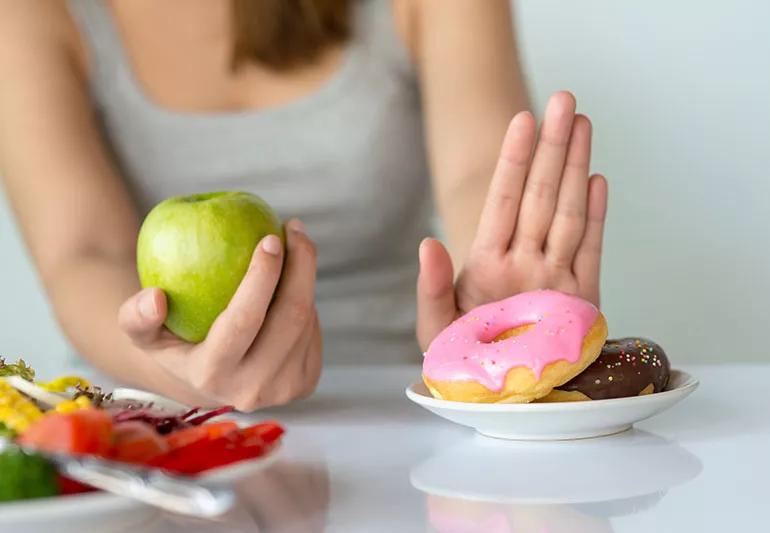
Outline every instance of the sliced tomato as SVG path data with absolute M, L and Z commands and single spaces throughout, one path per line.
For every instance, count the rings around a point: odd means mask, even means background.
M 175 449 L 161 456 L 155 457 L 150 464 L 176 473 L 189 474 L 196 474 L 214 468 L 257 457 L 263 455 L 268 448 L 261 442 L 247 446 L 242 444 L 242 437 L 237 432 L 213 439 L 201 439 L 184 447 Z
M 181 448 L 189 445 L 195 442 L 206 439 L 210 440 L 221 437 L 238 430 L 237 424 L 233 421 L 221 421 L 182 429 L 172 432 L 165 437 L 166 442 L 171 450 Z
M 164 437 L 160 436 L 152 425 L 140 421 L 127 421 L 114 425 L 114 451 L 113 456 L 116 460 L 139 464 L 145 464 L 151 459 L 168 451 L 169 446 Z
M 36 448 L 42 451 L 109 456 L 112 450 L 113 423 L 111 418 L 106 412 L 95 409 L 84 409 L 65 414 L 57 413 L 48 414 L 35 422 L 27 428 L 17 440 L 21 445 Z
M 242 429 L 241 434 L 245 437 L 257 437 L 267 444 L 271 444 L 278 440 L 283 435 L 285 431 L 277 422 L 271 421 L 267 421 Z

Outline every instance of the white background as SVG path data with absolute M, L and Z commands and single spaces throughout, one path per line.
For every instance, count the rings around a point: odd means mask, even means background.
M 591 116 L 595 130 L 594 167 L 608 176 L 611 190 L 603 279 L 603 307 L 613 335 L 646 335 L 661 343 L 675 362 L 770 361 L 767 338 L 770 327 L 770 154 L 770 4 L 761 0 L 646 2 L 523 0 L 516 4 L 520 45 L 536 108 L 540 111 L 549 93 L 566 87 L 576 94 L 580 111 Z M 7 204 L 0 197 L 0 354 L 26 356 L 40 368 L 55 364 L 68 353 L 16 230 Z

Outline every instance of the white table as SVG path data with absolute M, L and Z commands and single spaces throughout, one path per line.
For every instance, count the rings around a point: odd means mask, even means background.
M 404 397 L 404 388 L 419 377 L 418 367 L 339 367 L 327 369 L 313 398 L 292 406 L 270 410 L 254 418 L 275 417 L 288 427 L 282 461 L 239 487 L 243 505 L 216 524 L 161 515 L 146 526 L 145 531 L 408 532 L 620 532 L 679 532 L 769 531 L 770 493 L 770 365 L 686 367 L 702 384 L 685 402 L 627 432 L 612 437 L 555 443 L 502 442 L 474 435 L 472 430 L 453 425 L 412 404 Z

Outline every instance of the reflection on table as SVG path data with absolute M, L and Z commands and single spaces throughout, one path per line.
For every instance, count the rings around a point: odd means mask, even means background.
M 323 462 L 308 462 L 280 459 L 275 463 L 239 482 L 235 487 L 238 497 L 238 506 L 226 515 L 216 520 L 206 521 L 165 514 L 144 531 L 161 532 L 205 532 L 209 531 L 224 532 L 293 533 L 316 533 L 324 531 L 329 503 L 330 485 L 328 472 Z
M 641 512 L 657 504 L 671 488 L 696 478 L 703 469 L 700 460 L 678 444 L 648 432 L 633 430 L 612 437 L 564 442 L 523 442 L 503 441 L 475 436 L 438 452 L 411 470 L 411 483 L 426 495 L 427 520 L 438 533 L 518 533 L 525 532 L 572 533 L 612 531 L 611 517 Z

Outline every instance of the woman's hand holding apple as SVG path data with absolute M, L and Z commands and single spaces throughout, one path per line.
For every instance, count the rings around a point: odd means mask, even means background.
M 306 234 L 300 221 L 292 220 L 286 226 L 286 260 L 283 266 L 283 246 L 276 235 L 265 236 L 256 247 L 247 272 L 227 307 L 214 322 L 205 340 L 198 344 L 188 343 L 175 336 L 163 326 L 167 309 L 165 293 L 157 288 L 144 289 L 127 300 L 120 309 L 119 322 L 134 344 L 160 364 L 170 373 L 193 388 L 198 394 L 214 403 L 234 405 L 240 411 L 251 411 L 260 407 L 283 404 L 310 394 L 314 389 L 320 375 L 322 359 L 321 333 L 314 304 L 316 265 L 315 247 Z

